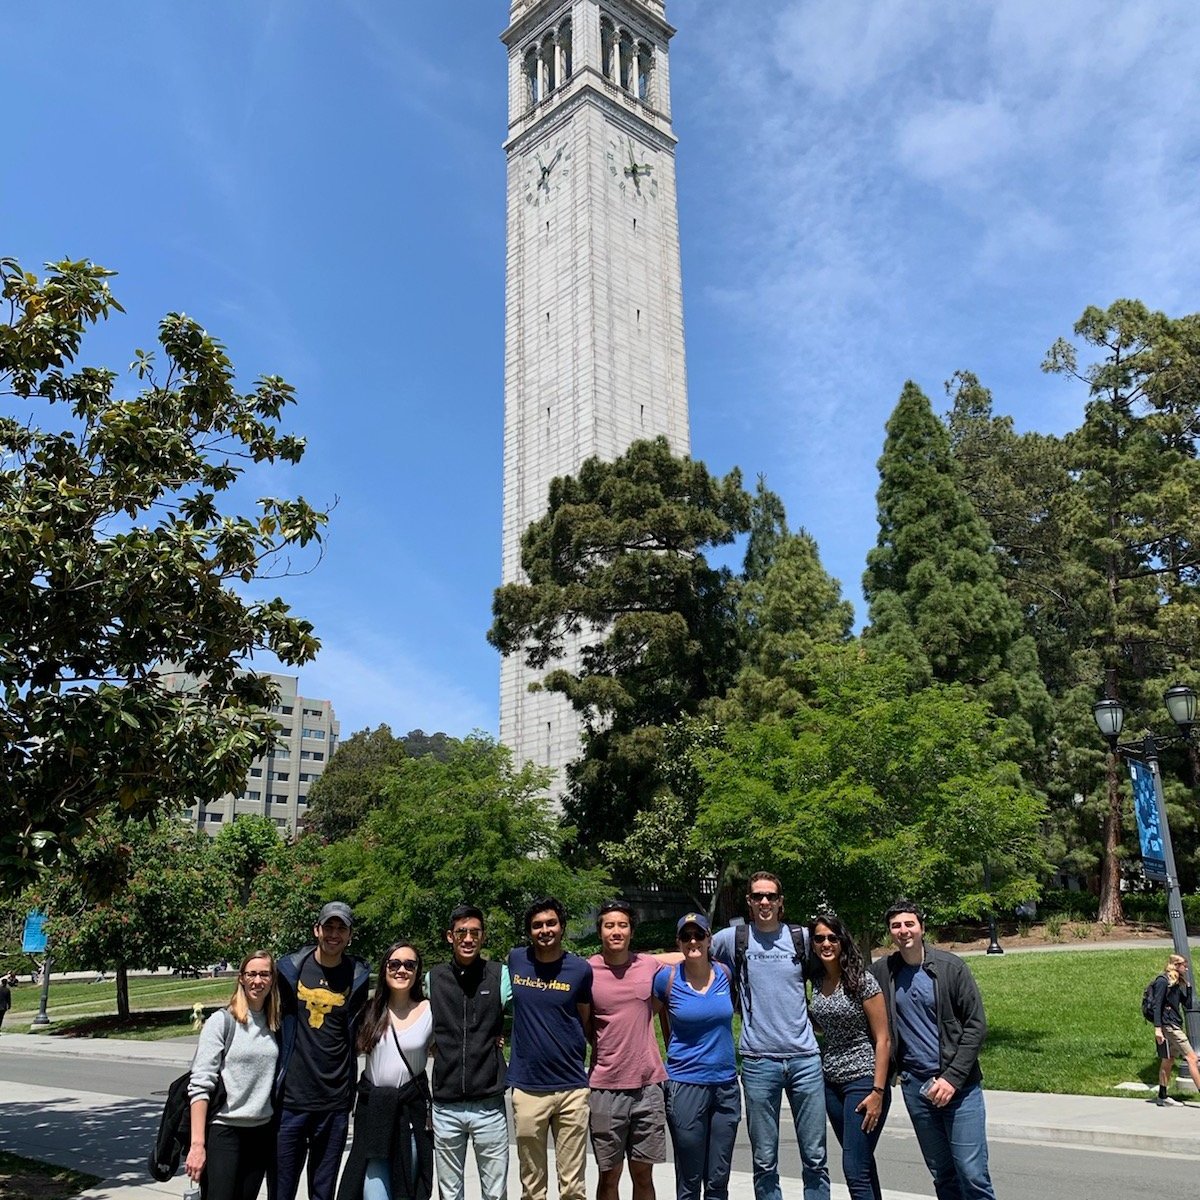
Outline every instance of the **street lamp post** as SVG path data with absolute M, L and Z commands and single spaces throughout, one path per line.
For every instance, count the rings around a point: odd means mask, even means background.
M 45 1026 L 50 1024 L 50 1019 L 48 1015 L 48 1000 L 51 969 L 52 964 L 48 946 L 43 958 L 39 1010 L 31 1022 L 31 1026 Z
M 1112 753 L 1124 759 L 1143 763 L 1152 775 L 1166 879 L 1168 915 L 1175 953 L 1187 961 L 1189 983 L 1193 983 L 1192 963 L 1171 836 L 1163 794 L 1159 761 L 1159 748 L 1173 744 L 1191 742 L 1196 721 L 1197 696 L 1194 690 L 1184 686 L 1173 686 L 1164 693 L 1164 702 L 1178 730 L 1176 734 L 1158 735 L 1149 730 L 1140 741 L 1121 743 L 1119 739 L 1124 723 L 1124 707 L 1116 698 L 1103 699 L 1093 704 L 1093 716 Z M 1188 1038 L 1193 1046 L 1200 1046 L 1200 1008 L 1197 1004 L 1197 991 L 1193 985 L 1186 1017 Z

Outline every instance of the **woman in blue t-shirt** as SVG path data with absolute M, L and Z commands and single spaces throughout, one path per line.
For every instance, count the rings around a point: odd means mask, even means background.
M 668 1044 L 666 1098 L 667 1120 L 674 1148 L 677 1200 L 699 1200 L 702 1194 L 709 1200 L 726 1200 L 735 1138 L 741 1115 L 741 1098 L 737 1080 L 732 1023 L 734 1009 L 729 969 L 710 960 L 710 923 L 704 914 L 688 913 L 677 923 L 677 941 L 683 962 L 657 971 L 653 987 L 656 1010 L 662 1014 Z

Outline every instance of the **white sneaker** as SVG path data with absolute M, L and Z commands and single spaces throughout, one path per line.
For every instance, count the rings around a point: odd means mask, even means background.
M 1158 1098 L 1156 1102 L 1158 1106 L 1182 1106 L 1181 1102 L 1169 1096 Z

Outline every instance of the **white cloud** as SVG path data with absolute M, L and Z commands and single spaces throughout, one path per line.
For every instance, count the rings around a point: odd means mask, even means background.
M 900 162 L 916 179 L 975 192 L 987 188 L 1020 141 L 1015 117 L 998 98 L 991 96 L 979 100 L 941 100 L 909 116 L 897 130 L 897 154 Z

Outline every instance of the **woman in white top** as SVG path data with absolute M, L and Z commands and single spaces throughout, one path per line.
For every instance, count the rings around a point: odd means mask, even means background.
M 242 960 L 235 990 L 227 1006 L 212 1014 L 203 1026 L 191 1072 L 189 1087 L 191 1143 L 184 1167 L 189 1178 L 199 1182 L 204 1200 L 255 1200 L 275 1150 L 271 1096 L 277 1060 L 280 1005 L 273 958 L 267 951 L 255 951 Z
M 427 1200 L 432 1191 L 433 1171 L 430 1094 L 425 1072 L 432 1038 L 432 1017 L 423 990 L 423 967 L 420 953 L 409 941 L 401 940 L 391 945 L 382 957 L 375 992 L 363 1016 L 358 1041 L 358 1049 L 367 1059 L 359 1082 L 352 1149 L 339 1186 L 338 1200 Z

